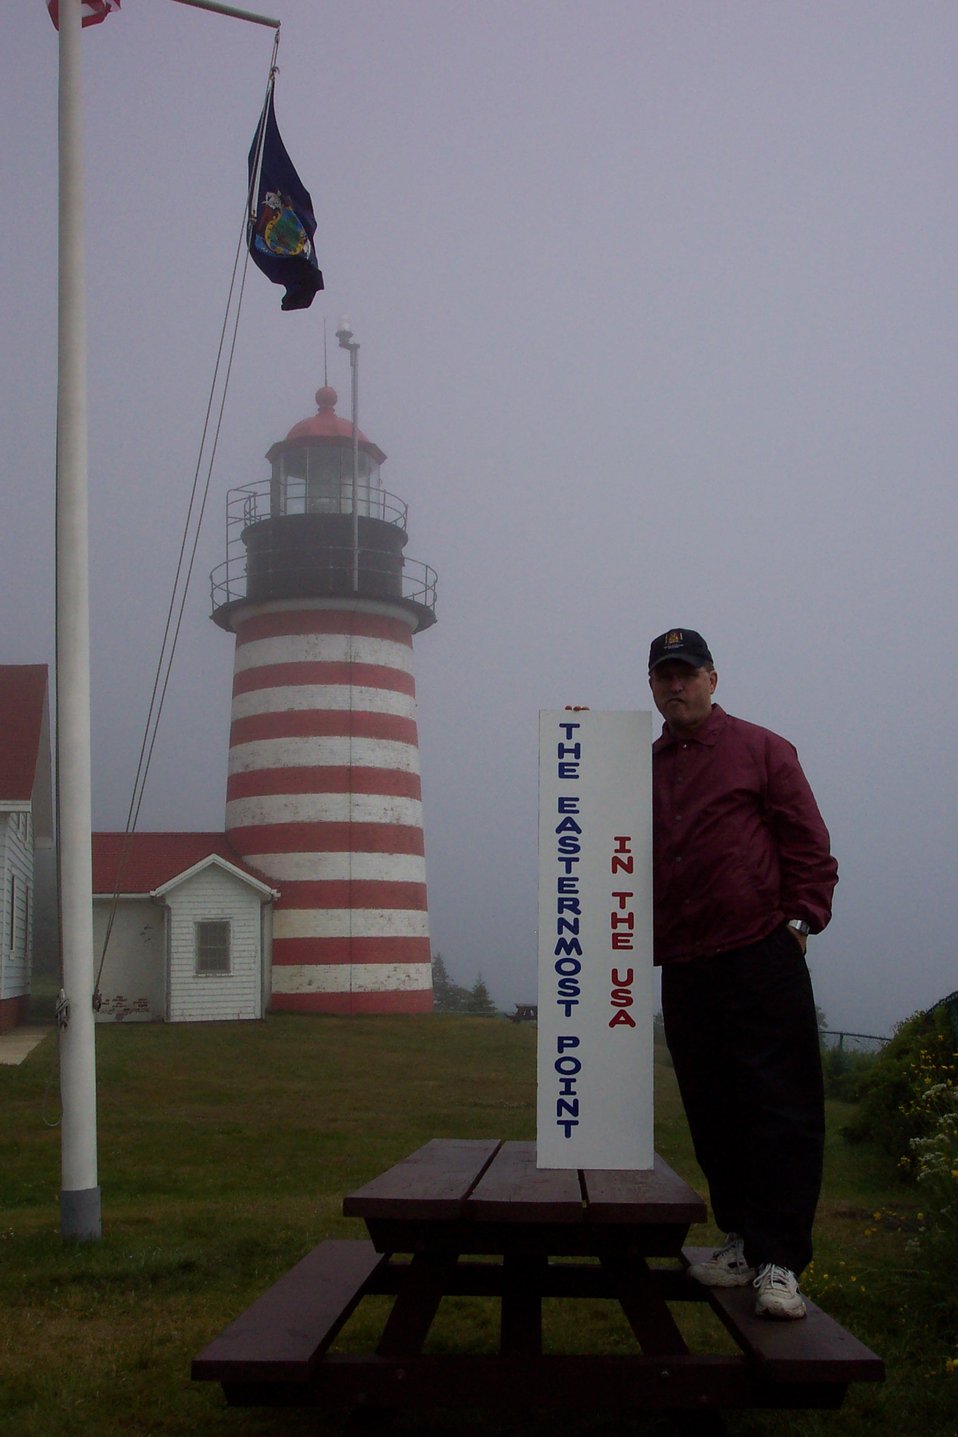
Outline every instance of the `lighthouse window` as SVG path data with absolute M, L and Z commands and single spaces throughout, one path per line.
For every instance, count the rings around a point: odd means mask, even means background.
M 196 963 L 197 975 L 230 973 L 230 949 L 231 925 L 229 920 L 202 920 L 195 923 Z
M 306 510 L 310 513 L 339 513 L 345 507 L 342 503 L 345 476 L 344 471 L 344 451 L 334 449 L 321 451 L 313 449 L 308 454 L 306 497 Z
M 283 454 L 278 465 L 274 465 L 274 481 L 273 512 L 288 514 L 304 513 L 305 506 L 307 450 L 292 450 Z
M 352 512 L 352 449 L 350 444 L 324 446 L 310 446 L 287 450 L 274 461 L 270 498 L 271 514 L 347 514 Z M 357 490 L 357 508 L 361 514 L 382 517 L 383 497 L 379 462 L 370 454 L 360 451 L 358 455 Z

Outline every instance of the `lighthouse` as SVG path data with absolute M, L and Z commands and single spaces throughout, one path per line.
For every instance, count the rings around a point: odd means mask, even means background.
M 382 451 L 336 412 L 337 393 L 326 385 L 316 393 L 317 411 L 270 448 L 270 477 L 230 491 L 227 503 L 227 560 L 211 574 L 213 621 L 236 637 L 225 829 L 232 845 L 281 895 L 273 911 L 271 1008 L 280 1011 L 346 1014 L 422 1012 L 433 1008 L 412 637 L 434 623 L 436 575 L 429 566 L 406 557 L 407 507 L 381 486 Z

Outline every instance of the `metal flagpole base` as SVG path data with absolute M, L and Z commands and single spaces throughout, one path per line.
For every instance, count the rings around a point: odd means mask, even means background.
M 60 1191 L 61 1234 L 62 1238 L 75 1238 L 81 1240 L 99 1240 L 101 1236 L 101 1188 L 97 1187 L 82 1190 Z

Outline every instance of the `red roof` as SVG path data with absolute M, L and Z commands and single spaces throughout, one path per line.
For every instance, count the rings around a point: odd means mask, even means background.
M 34 792 L 39 758 L 47 689 L 47 665 L 0 665 L 0 800 L 29 803 Z
M 353 426 L 351 421 L 336 415 L 335 408 L 338 397 L 336 390 L 326 384 L 316 392 L 317 413 L 293 426 L 283 443 L 300 442 L 307 440 L 331 440 L 352 441 Z M 360 430 L 358 436 L 360 448 L 377 462 L 382 463 L 387 456 L 371 441 Z M 267 456 L 271 458 L 277 446 L 273 446 Z
M 230 844 L 222 832 L 142 832 L 130 834 L 105 832 L 92 834 L 93 890 L 94 894 L 112 894 L 116 885 L 118 868 L 126 845 L 119 880 L 119 892 L 126 894 L 151 892 L 210 856 L 217 855 L 244 873 L 263 882 L 270 882 L 245 862 Z

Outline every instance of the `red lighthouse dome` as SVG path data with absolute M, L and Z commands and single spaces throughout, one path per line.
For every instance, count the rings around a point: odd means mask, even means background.
M 339 416 L 335 410 L 338 399 L 337 391 L 331 386 L 325 385 L 316 391 L 317 413 L 293 425 L 286 437 L 285 444 L 315 440 L 340 440 L 352 443 L 353 427 L 351 421 Z M 378 463 L 382 463 L 386 457 L 378 447 L 370 442 L 360 430 L 359 436 L 360 449 L 375 456 Z

